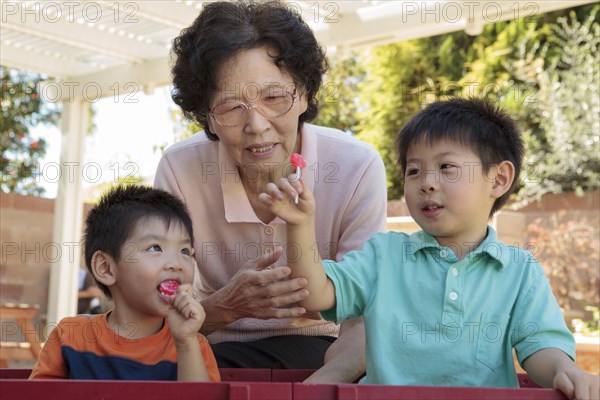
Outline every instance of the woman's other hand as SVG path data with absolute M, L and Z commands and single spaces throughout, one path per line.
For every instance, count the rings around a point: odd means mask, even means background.
M 294 304 L 308 297 L 308 291 L 304 288 L 307 284 L 305 279 L 301 278 L 288 279 L 292 269 L 286 266 L 278 267 L 271 266 L 282 256 L 282 247 L 277 247 L 274 251 L 265 253 L 257 259 L 246 262 L 242 268 L 234 275 L 227 285 L 203 300 L 202 304 L 206 311 L 207 316 L 202 329 L 203 333 L 208 334 L 241 318 L 256 318 L 260 319 L 281 318 L 292 318 L 300 316 L 306 313 L 305 309 Z

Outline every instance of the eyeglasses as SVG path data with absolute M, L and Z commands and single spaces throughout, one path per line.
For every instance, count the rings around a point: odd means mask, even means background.
M 296 99 L 297 89 L 295 88 L 291 93 L 284 89 L 273 89 L 269 91 L 268 95 L 260 98 L 258 102 L 254 103 L 246 103 L 239 101 L 227 101 L 212 108 L 209 113 L 220 126 L 227 127 L 234 127 L 239 125 L 246 121 L 250 110 L 254 109 L 261 115 L 267 118 L 275 118 L 283 116 L 290 111 Z

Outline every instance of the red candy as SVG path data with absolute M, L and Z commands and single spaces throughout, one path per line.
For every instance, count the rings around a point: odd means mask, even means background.
M 292 153 L 290 157 L 290 161 L 291 165 L 295 168 L 299 168 L 301 169 L 306 167 L 306 163 L 302 156 L 303 155 L 301 155 L 297 153 Z
M 163 282 L 159 285 L 159 289 L 161 293 L 167 296 L 174 296 L 176 293 L 180 283 L 174 280 L 168 280 Z

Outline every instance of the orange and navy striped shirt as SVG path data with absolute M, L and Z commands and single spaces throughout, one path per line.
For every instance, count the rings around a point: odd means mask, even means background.
M 175 344 L 167 323 L 156 334 L 143 338 L 127 339 L 135 334 L 135 324 L 131 323 L 131 329 L 116 333 L 107 324 L 107 314 L 96 315 L 81 315 L 62 319 L 52 331 L 43 347 L 36 364 L 33 369 L 29 379 L 94 379 L 117 380 L 177 380 L 177 357 Z M 211 381 L 220 381 L 220 375 L 214 355 L 206 338 L 202 335 L 198 334 L 202 357 L 206 365 Z

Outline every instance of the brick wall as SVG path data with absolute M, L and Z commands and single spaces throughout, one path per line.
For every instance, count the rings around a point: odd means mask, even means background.
M 52 240 L 54 217 L 54 200 L 0 192 L 0 242 L 1 246 L 0 263 L 0 303 L 24 303 L 38 305 L 39 311 L 35 322 L 44 321 L 47 310 L 47 300 L 49 288 L 50 270 L 52 262 L 67 254 L 70 248 L 56 244 Z M 91 207 L 86 205 L 84 213 Z

